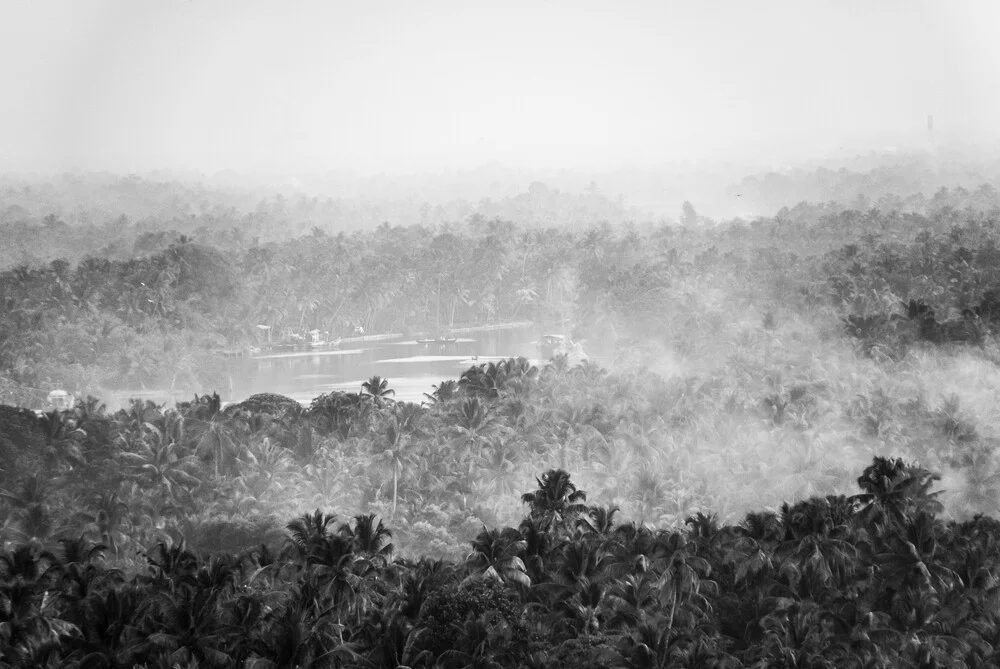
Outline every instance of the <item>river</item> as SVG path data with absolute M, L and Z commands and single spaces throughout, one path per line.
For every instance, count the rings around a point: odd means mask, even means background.
M 327 350 L 280 352 L 233 359 L 229 371 L 231 382 L 230 399 L 236 402 L 258 393 L 275 393 L 287 396 L 307 405 L 317 396 L 334 391 L 358 392 L 363 382 L 375 375 L 387 379 L 397 401 L 421 402 L 442 380 L 456 379 L 471 366 L 505 358 L 522 356 L 538 363 L 537 331 L 531 327 L 520 326 L 447 336 L 457 338 L 456 342 L 421 344 L 411 338 L 400 337 L 382 341 L 358 341 L 354 339 L 344 341 L 339 348 Z

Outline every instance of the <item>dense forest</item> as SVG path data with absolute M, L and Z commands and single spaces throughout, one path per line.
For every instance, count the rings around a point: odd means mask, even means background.
M 474 211 L 402 225 L 386 221 L 339 233 L 331 203 L 273 197 L 242 213 L 222 195 L 162 187 L 154 202 L 170 202 L 176 213 L 135 218 L 111 210 L 90 220 L 11 204 L 24 190 L 4 196 L 0 344 L 0 666 L 21 667 L 942 667 L 995 665 L 1000 639 L 997 607 L 1000 420 L 994 406 L 1000 387 L 1000 195 L 989 184 L 865 201 L 803 203 L 754 220 L 713 221 L 678 206 L 681 222 L 629 220 L 626 208 L 596 191 L 572 194 L 537 186 L 525 193 L 523 218 Z M 372 375 L 356 392 L 329 392 L 305 407 L 285 397 L 261 394 L 227 405 L 218 394 L 221 358 L 260 345 L 261 328 L 408 332 L 515 320 L 567 326 L 595 357 L 590 362 L 506 360 L 474 365 L 455 380 L 443 379 L 421 404 L 394 400 L 391 380 Z M 195 389 L 176 407 L 138 400 L 109 410 L 102 401 L 105 391 L 139 386 Z M 80 397 L 72 411 L 35 412 L 55 386 Z M 572 217 L 593 202 L 592 219 Z

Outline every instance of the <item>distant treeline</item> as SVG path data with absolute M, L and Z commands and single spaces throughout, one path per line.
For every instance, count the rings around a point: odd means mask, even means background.
M 709 225 L 595 225 L 581 229 L 528 226 L 475 216 L 460 224 L 393 226 L 385 222 L 371 231 L 331 234 L 318 224 L 298 237 L 287 229 L 292 203 L 278 199 L 245 216 L 204 213 L 193 218 L 131 222 L 122 217 L 104 225 L 70 226 L 52 215 L 40 224 L 6 224 L 4 248 L 34 247 L 51 238 L 72 249 L 67 258 L 13 267 L 0 274 L 0 373 L 9 400 L 24 401 L 12 389 L 66 387 L 82 392 L 115 387 L 220 387 L 220 352 L 244 351 L 286 331 L 318 329 L 334 337 L 362 326 L 367 332 L 416 332 L 528 319 L 547 327 L 573 326 L 575 335 L 606 355 L 629 354 L 652 332 L 660 343 L 685 350 L 705 323 L 706 311 L 692 306 L 691 293 L 719 289 L 747 304 L 807 310 L 826 305 L 848 316 L 888 315 L 912 299 L 928 304 L 943 322 L 951 311 L 974 313 L 998 286 L 994 258 L 997 234 L 996 192 L 987 185 L 972 192 L 938 193 L 928 213 L 847 209 L 831 204 L 801 204 L 774 217 Z M 565 196 L 540 189 L 528 194 L 532 202 Z

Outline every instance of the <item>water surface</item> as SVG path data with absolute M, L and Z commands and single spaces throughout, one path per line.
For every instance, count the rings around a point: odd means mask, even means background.
M 357 392 L 364 381 L 376 374 L 388 380 L 397 400 L 420 402 L 443 380 L 458 378 L 463 371 L 474 365 L 521 355 L 534 361 L 539 356 L 536 346 L 537 334 L 530 328 L 520 327 L 460 335 L 456 342 L 421 344 L 410 338 L 365 342 L 352 341 L 332 350 L 274 352 L 249 358 L 234 359 L 230 369 L 231 387 L 231 401 L 239 401 L 253 394 L 267 392 L 285 395 L 307 405 L 316 396 L 335 390 Z

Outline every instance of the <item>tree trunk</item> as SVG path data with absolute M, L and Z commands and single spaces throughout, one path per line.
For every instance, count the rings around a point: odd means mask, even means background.
M 674 618 L 677 600 L 677 596 L 674 592 L 672 599 L 670 613 L 669 615 L 667 629 L 672 631 L 672 623 Z
M 392 514 L 393 520 L 395 517 L 397 502 L 397 494 L 398 490 L 397 486 L 398 480 L 398 470 L 394 465 L 393 472 L 393 495 Z

